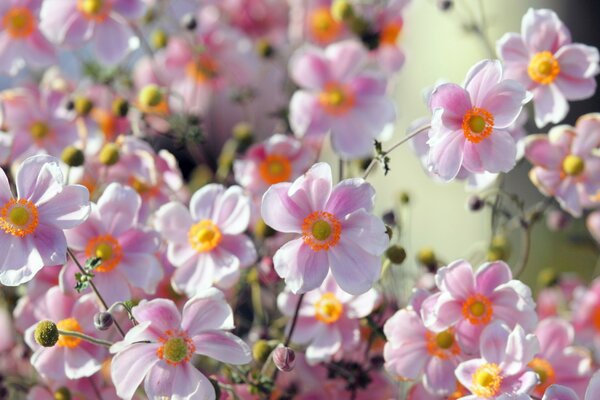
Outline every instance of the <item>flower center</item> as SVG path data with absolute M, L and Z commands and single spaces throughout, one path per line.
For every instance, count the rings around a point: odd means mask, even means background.
M 339 299 L 332 293 L 329 292 L 322 295 L 320 299 L 315 303 L 315 318 L 320 321 L 329 324 L 333 323 L 339 320 L 342 314 L 343 310 L 343 306 Z
M 4 28 L 12 38 L 25 38 L 30 36 L 34 31 L 36 27 L 36 19 L 30 10 L 25 7 L 14 7 L 7 12 L 3 17 L 2 24 Z
M 551 385 L 556 381 L 554 368 L 552 366 L 547 360 L 540 358 L 535 357 L 528 365 L 534 372 L 538 374 L 539 380 L 539 384 L 535 388 L 535 392 L 542 397 L 547 388 Z
M 472 376 L 472 386 L 473 384 L 472 392 L 479 397 L 488 398 L 492 397 L 498 394 L 499 392 L 503 377 L 500 375 L 501 371 L 498 365 L 493 363 L 488 363 L 479 367 Z
M 0 210 L 0 229 L 13 236 L 22 237 L 29 235 L 35 231 L 39 223 L 38 211 L 36 206 L 31 201 L 23 199 L 16 200 L 11 198 Z
M 259 172 L 264 181 L 269 184 L 274 184 L 287 181 L 291 177 L 292 171 L 291 163 L 286 157 L 278 155 L 268 155 L 265 160 L 262 161 L 259 166 Z
M 402 27 L 402 23 L 398 22 L 394 22 L 396 23 L 391 23 L 384 26 L 380 33 L 380 44 L 391 45 L 395 45 L 397 41 L 401 31 Z
M 463 133 L 466 139 L 474 143 L 478 143 L 489 136 L 492 133 L 494 125 L 494 118 L 492 114 L 483 108 L 474 107 L 464 114 L 462 125 Z
M 355 103 L 355 98 L 352 92 L 346 87 L 340 84 L 334 82 L 326 83 L 324 90 L 319 95 L 319 102 L 326 112 L 332 115 L 342 115 L 346 113 L 351 109 L 352 109 Z
M 304 242 L 308 245 L 315 251 L 327 250 L 330 248 L 335 246 L 339 242 L 341 230 L 341 224 L 337 218 L 331 213 L 322 211 L 315 211 L 305 218 L 302 225 L 302 234 Z
M 99 257 L 103 262 L 94 270 L 98 272 L 107 272 L 112 270 L 121 262 L 123 255 L 122 248 L 118 241 L 111 235 L 107 234 L 95 238 L 89 241 L 85 251 L 86 257 Z
M 469 297 L 462 305 L 462 312 L 464 317 L 472 324 L 478 325 L 479 324 L 486 324 L 490 322 L 493 312 L 493 308 L 492 304 L 488 298 L 480 294 L 476 294 Z
M 585 161 L 580 157 L 572 154 L 565 157 L 562 164 L 562 168 L 565 174 L 575 177 L 580 175 L 584 171 L 585 167 Z
M 104 135 L 106 139 L 111 140 L 116 136 L 117 124 L 117 118 L 111 113 L 99 108 L 94 108 L 91 113 L 91 117 L 96 123 Z
M 68 318 L 60 321 L 56 324 L 58 329 L 64 331 L 68 331 L 81 332 L 81 328 L 78 322 L 75 318 Z M 77 347 L 80 343 L 82 339 L 76 337 L 70 336 L 64 336 L 59 334 L 59 338 L 57 344 L 58 346 L 63 347 L 73 348 Z
M 111 5 L 103 0 L 77 0 L 77 8 L 87 19 L 96 21 L 101 22 L 107 18 L 110 11 Z
M 205 54 L 201 54 L 198 59 L 187 64 L 186 69 L 187 75 L 194 79 L 199 83 L 204 83 L 211 80 L 215 79 L 218 75 L 218 65 L 215 59 Z
M 455 339 L 454 330 L 450 328 L 437 334 L 428 330 L 426 333 L 427 349 L 430 355 L 443 359 L 447 359 L 460 353 L 460 348 Z
M 192 341 L 184 331 L 176 332 L 169 330 L 165 331 L 165 337 L 159 338 L 159 341 L 164 344 L 158 349 L 156 353 L 158 357 L 166 362 L 170 365 L 175 366 L 185 362 L 189 362 L 196 349 Z
M 552 53 L 548 51 L 544 51 L 535 54 L 531 59 L 527 70 L 530 77 L 535 82 L 545 85 L 552 83 L 560 73 L 560 65 Z
M 37 140 L 41 140 L 47 137 L 50 132 L 50 128 L 49 127 L 46 123 L 40 121 L 33 123 L 30 129 L 31 136 L 35 139 Z
M 320 7 L 312 12 L 309 19 L 309 29 L 314 39 L 321 44 L 325 44 L 334 41 L 340 34 L 343 26 L 342 24 L 334 20 L 329 7 Z
M 193 249 L 201 253 L 210 251 L 217 247 L 223 237 L 217 225 L 210 220 L 202 220 L 192 226 L 188 232 L 188 241 Z

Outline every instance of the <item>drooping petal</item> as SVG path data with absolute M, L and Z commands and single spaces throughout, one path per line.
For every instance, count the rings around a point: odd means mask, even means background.
M 113 358 L 111 364 L 111 375 L 113 383 L 119 396 L 124 399 L 131 399 L 144 378 L 159 360 L 156 354 L 160 344 L 153 344 L 140 343 L 133 344 L 116 354 Z
M 287 243 L 276 252 L 273 259 L 275 269 L 279 276 L 285 279 L 286 285 L 295 293 L 303 293 L 319 287 L 325 278 L 329 269 L 329 263 L 326 251 L 313 251 L 309 246 L 304 243 L 303 239 L 296 239 Z
M 250 348 L 242 339 L 229 332 L 218 331 L 204 331 L 195 335 L 191 338 L 195 345 L 196 349 L 196 353 L 208 356 L 222 362 L 237 365 L 247 364 L 252 360 Z

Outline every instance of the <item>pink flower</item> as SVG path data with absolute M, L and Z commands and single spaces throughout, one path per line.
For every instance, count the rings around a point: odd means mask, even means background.
M 580 398 L 575 391 L 568 387 L 556 384 L 549 387 L 547 391 L 546 391 L 542 400 L 579 400 Z M 600 398 L 600 372 L 596 372 L 590 381 L 585 394 L 584 400 L 595 400 Z
M 370 184 L 359 178 L 344 180 L 332 188 L 331 167 L 325 163 L 316 163 L 308 172 L 291 183 L 281 183 L 273 185 L 263 196 L 261 211 L 264 221 L 277 231 L 296 234 L 300 236 L 288 242 L 279 249 L 274 256 L 275 271 L 284 279 L 292 292 L 298 294 L 315 289 L 323 283 L 330 269 L 338 285 L 346 292 L 357 295 L 368 291 L 379 276 L 381 265 L 380 256 L 387 247 L 389 240 L 384 225 L 380 219 L 371 214 L 374 201 L 374 190 Z
M 132 34 L 127 24 L 128 20 L 133 20 L 142 16 L 145 11 L 145 3 L 141 0 L 56 0 L 51 2 L 45 1 L 42 5 L 40 27 L 46 36 L 55 43 L 71 47 L 80 47 L 86 42 L 91 42 L 95 54 L 100 62 L 109 65 L 115 65 L 124 59 L 129 49 L 129 40 Z
M 533 334 L 526 335 L 522 327 L 517 325 L 512 331 L 505 325 L 497 321 L 488 326 L 482 333 L 481 338 L 480 350 L 481 358 L 464 361 L 457 368 L 455 373 L 460 383 L 471 391 L 472 395 L 461 398 L 466 400 L 487 399 L 506 399 L 510 398 L 529 399 L 526 395 L 538 381 L 535 372 L 527 370 L 527 366 L 539 349 L 539 343 Z M 511 397 L 507 395 L 524 395 L 521 397 Z
M 600 186 L 600 157 L 593 152 L 594 148 L 600 145 L 600 115 L 592 114 L 587 114 L 578 119 L 575 127 L 561 126 L 554 127 L 548 135 L 539 134 L 526 137 L 526 157 L 535 166 L 530 172 L 530 178 L 543 194 L 550 196 L 554 196 L 563 209 L 576 217 L 581 216 L 582 210 L 598 204 L 600 200 L 597 196 Z
M 386 95 L 386 80 L 375 71 L 364 69 L 368 59 L 368 53 L 361 44 L 355 41 L 349 40 L 331 45 L 324 50 L 314 47 L 306 46 L 298 50 L 290 59 L 290 73 L 293 79 L 301 88 L 293 94 L 290 103 L 290 124 L 297 137 L 321 137 L 330 132 L 334 150 L 344 158 L 351 159 L 367 156 L 372 153 L 373 142 L 395 118 L 394 104 Z
M 600 243 L 600 211 L 595 211 L 591 213 L 587 217 L 586 221 L 586 225 L 588 229 L 588 230 L 594 239 L 599 243 Z
M 106 189 L 96 204 L 92 203 L 91 213 L 87 221 L 75 228 L 66 231 L 67 242 L 80 262 L 97 256 L 103 261 L 94 271 L 94 283 L 109 305 L 119 301 L 132 299 L 132 288 L 140 288 L 150 294 L 154 293 L 163 275 L 162 267 L 155 254 L 159 249 L 159 235 L 155 232 L 142 228 L 138 222 L 138 216 L 141 205 L 141 198 L 132 188 L 112 182 Z M 74 275 L 79 271 L 74 262 L 70 260 L 61 271 L 60 280 L 64 290 L 72 290 L 75 285 Z
M 539 382 L 534 389 L 534 394 L 541 397 L 549 386 L 556 383 L 573 389 L 579 396 L 583 396 L 590 376 L 591 366 L 591 360 L 589 354 L 584 350 L 573 347 L 574 335 L 573 327 L 567 322 L 558 318 L 548 318 L 540 322 L 534 333 L 538 339 L 540 344 L 539 352 L 535 356 L 528 364 L 531 369 L 538 374 Z
M 189 210 L 180 202 L 172 202 L 163 206 L 156 212 L 155 221 L 158 230 L 168 242 L 168 259 L 177 269 L 172 278 L 172 283 L 176 289 L 192 296 L 197 290 L 216 285 L 223 288 L 229 288 L 237 282 L 240 268 L 246 268 L 256 261 L 257 255 L 253 242 L 243 232 L 247 229 L 250 218 L 250 202 L 248 197 L 244 195 L 241 188 L 237 186 L 226 188 L 218 184 L 209 184 L 198 190 L 191 198 Z
M 425 389 L 432 394 L 447 396 L 456 390 L 456 384 L 454 370 L 461 360 L 462 354 L 460 347 L 457 342 L 453 327 L 441 332 L 434 332 L 426 329 L 420 315 L 422 303 L 429 294 L 421 289 L 414 294 L 409 307 L 399 310 L 385 323 L 384 330 L 387 340 L 384 349 L 384 358 L 386 362 L 386 368 L 392 375 L 411 380 L 422 379 Z
M 69 379 L 77 379 L 83 377 L 88 377 L 99 371 L 107 354 L 106 349 L 74 337 L 68 336 L 61 336 L 54 347 L 43 347 L 37 344 L 34 338 L 34 332 L 38 322 L 26 330 L 25 339 L 30 348 L 35 351 L 30 360 L 37 372 L 45 378 L 63 382 Z M 80 297 L 64 294 L 59 287 L 53 287 L 46 294 L 42 303 L 36 308 L 35 313 L 38 320 L 49 320 L 55 323 L 59 330 L 74 331 L 97 337 L 98 333 L 94 326 L 92 316 L 100 310 L 93 293 L 88 294 Z
M 571 307 L 573 311 L 572 318 L 572 323 L 575 330 L 577 343 L 581 344 L 590 348 L 594 353 L 595 359 L 600 359 L 600 279 L 596 278 L 591 284 L 590 288 L 581 288 L 576 291 Z
M 21 165 L 16 175 L 17 198 L 13 197 L 8 180 L 4 172 L 0 170 L 0 253 L 3 257 L 0 267 L 0 283 L 11 286 L 16 286 L 32 279 L 42 267 L 64 264 L 66 260 L 67 245 L 63 229 L 68 229 L 80 225 L 87 217 L 90 211 L 88 190 L 81 185 L 65 185 L 58 160 L 52 156 L 38 155 L 27 159 Z
M 33 86 L 27 86 L 6 95 L 3 103 L 8 125 L 8 131 L 13 137 L 11 157 L 13 159 L 34 155 L 40 152 L 46 152 L 55 157 L 60 157 L 64 148 L 77 142 L 78 138 L 77 128 L 72 120 L 67 119 L 63 106 L 66 101 L 66 94 L 59 91 L 40 88 Z
M 497 42 L 497 51 L 504 63 L 507 77 L 517 80 L 533 93 L 536 125 L 540 128 L 550 122 L 558 123 L 565 118 L 569 109 L 567 100 L 581 100 L 591 97 L 596 89 L 595 75 L 600 71 L 598 50 L 593 47 L 571 43 L 571 36 L 568 29 L 553 11 L 544 9 L 538 10 L 530 9 L 522 19 L 521 35 L 514 33 L 507 33 Z
M 356 348 L 360 341 L 359 319 L 368 316 L 377 305 L 379 298 L 378 293 L 373 289 L 357 296 L 350 295 L 342 290 L 335 282 L 330 273 L 319 288 L 306 293 L 302 301 L 296 326 L 292 336 L 292 341 L 301 344 L 308 344 L 306 351 L 306 360 L 312 365 L 320 362 L 329 361 L 335 356 L 346 354 Z M 282 313 L 289 317 L 293 317 L 299 297 L 288 290 L 280 294 L 277 300 L 278 306 Z
M 265 141 L 250 147 L 243 158 L 235 161 L 234 166 L 235 180 L 243 187 L 255 195 L 262 196 L 271 185 L 295 179 L 307 170 L 312 164 L 316 156 L 312 150 L 300 141 L 292 137 L 279 134 L 275 134 Z
M 429 134 L 429 169 L 445 181 L 450 181 L 457 176 L 462 167 L 473 173 L 481 173 L 485 171 L 493 173 L 507 172 L 513 168 L 516 162 L 517 149 L 515 141 L 508 130 L 521 113 L 522 107 L 529 99 L 526 91 L 517 81 L 503 79 L 502 65 L 499 61 L 483 60 L 471 68 L 462 87 L 452 83 L 439 84 L 434 90 L 430 98 L 429 107 L 433 114 Z
M 25 65 L 37 67 L 46 67 L 56 61 L 55 49 L 42 34 L 38 28 L 38 17 L 42 0 L 5 0 L 0 3 L 0 73 L 15 75 Z
M 500 262 L 485 263 L 474 273 L 470 264 L 463 260 L 458 260 L 438 270 L 436 277 L 436 284 L 440 292 L 433 294 L 424 301 L 421 311 L 425 327 L 438 333 L 454 326 L 459 343 L 465 352 L 473 352 L 477 349 L 481 332 L 485 327 L 495 320 L 499 320 L 513 327 L 518 323 L 530 332 L 534 328 L 537 320 L 531 295 L 530 289 L 519 281 L 513 280 L 511 271 L 506 263 Z
M 124 399 L 131 399 L 138 386 L 144 379 L 144 388 L 148 398 L 169 397 L 173 396 L 182 399 L 215 399 L 215 393 L 211 382 L 189 362 L 195 354 L 201 354 L 226 363 L 238 365 L 249 363 L 251 359 L 250 349 L 240 338 L 226 331 L 234 328 L 232 311 L 220 290 L 212 288 L 201 292 L 186 302 L 181 315 L 172 301 L 164 299 L 144 300 L 137 306 L 133 308 L 133 314 L 139 324 L 128 331 L 123 341 L 114 344 L 111 348 L 111 353 L 115 353 L 111 366 L 111 376 L 119 396 Z

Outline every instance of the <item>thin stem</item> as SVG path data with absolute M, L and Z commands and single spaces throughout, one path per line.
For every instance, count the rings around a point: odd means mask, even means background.
M 523 233 L 523 246 L 521 258 L 519 263 L 513 275 L 515 279 L 519 277 L 526 268 L 530 253 L 531 243 L 531 226 L 528 222 L 527 225 L 523 227 L 522 231 Z
M 89 281 L 91 287 L 97 297 L 102 304 L 106 311 L 108 311 L 109 307 L 104 299 L 93 282 L 93 280 Z M 71 250 L 72 249 L 66 248 L 69 255 L 73 260 L 79 269 L 82 273 L 87 275 L 87 273 L 75 256 Z M 117 329 L 122 336 L 125 337 L 125 333 L 116 320 L 113 321 Z
M 288 347 L 291 340 L 292 335 L 295 329 L 295 328 L 299 314 L 299 311 L 305 294 L 304 293 L 300 295 L 300 296 L 297 303 L 292 321 L 291 326 L 284 344 L 285 347 Z
M 88 342 L 94 344 L 106 347 L 112 347 L 113 343 L 100 339 L 92 337 L 80 332 L 74 331 L 62 330 L 58 330 L 59 335 L 66 336 L 75 337 Z
M 342 181 L 344 177 L 344 162 L 342 158 L 339 158 L 339 169 L 338 173 L 339 173 L 338 177 L 338 181 Z
M 390 147 L 387 151 L 383 151 L 379 156 L 385 156 L 389 154 L 394 150 L 403 144 L 407 142 L 419 134 L 426 131 L 432 127 L 428 123 L 427 125 L 419 128 L 414 131 L 406 136 Z M 366 179 L 374 167 L 378 160 L 376 156 L 370 163 L 366 169 L 363 175 L 363 179 Z

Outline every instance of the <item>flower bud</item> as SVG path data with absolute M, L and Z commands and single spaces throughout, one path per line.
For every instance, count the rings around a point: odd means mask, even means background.
M 94 326 L 99 330 L 103 331 L 109 329 L 112 325 L 114 320 L 110 312 L 99 312 L 94 315 Z
M 406 192 L 402 192 L 400 195 L 400 203 L 404 205 L 408 205 L 410 202 L 410 195 Z
M 58 329 L 55 323 L 49 320 L 45 320 L 39 322 L 36 327 L 34 333 L 34 337 L 36 342 L 40 345 L 44 347 L 53 347 L 57 342 L 59 338 L 59 334 Z
M 70 390 L 66 387 L 62 386 L 55 391 L 53 395 L 54 395 L 54 400 L 71 400 L 72 396 Z
M 157 30 L 152 33 L 151 40 L 152 44 L 155 49 L 160 49 L 165 48 L 168 42 L 168 37 L 165 31 L 158 29 L 160 30 Z
M 451 9 L 453 5 L 453 1 L 451 0 L 437 0 L 437 5 L 439 9 L 443 11 L 447 11 Z
M 335 0 L 331 7 L 331 14 L 334 20 L 339 22 L 348 20 L 354 16 L 354 11 L 352 5 L 346 0 Z
M 144 87 L 139 93 L 138 98 L 139 103 L 144 107 L 153 107 L 157 106 L 161 103 L 163 99 L 163 95 L 159 87 L 153 84 L 149 84 Z
M 485 203 L 480 197 L 476 195 L 473 195 L 468 198 L 467 203 L 467 208 L 471 211 L 478 211 L 482 209 L 484 207 Z
M 550 268 L 547 268 L 540 271 L 537 278 L 538 284 L 540 287 L 545 288 L 554 286 L 558 284 L 560 280 L 558 273 L 554 269 Z
M 127 114 L 129 110 L 129 103 L 123 98 L 116 98 L 112 103 L 112 111 L 115 116 L 120 117 L 125 117 Z
M 402 264 L 404 261 L 406 257 L 406 253 L 404 248 L 398 245 L 391 245 L 386 251 L 386 257 L 394 264 Z
M 78 115 L 81 116 L 86 116 L 90 113 L 93 108 L 93 102 L 88 98 L 83 96 L 79 96 L 75 98 L 74 103 L 74 108 Z
M 117 163 L 120 159 L 119 148 L 115 143 L 108 143 L 104 145 L 99 154 L 99 161 L 103 164 L 107 166 L 111 166 Z
M 397 224 L 397 219 L 394 211 L 393 210 L 389 210 L 383 214 L 382 219 L 385 224 L 391 226 L 396 226 Z
M 252 349 L 252 352 L 254 360 L 260 363 L 266 362 L 269 356 L 273 350 L 273 346 L 266 340 L 261 339 L 261 340 L 256 341 Z
M 510 246 L 508 241 L 506 237 L 502 235 L 498 235 L 493 238 L 490 246 L 487 253 L 487 261 L 494 261 L 507 260 L 510 255 Z
M 290 348 L 281 344 L 274 350 L 272 358 L 275 364 L 278 369 L 283 372 L 289 372 L 293 370 L 295 366 L 295 355 L 294 351 Z
M 257 42 L 256 46 L 256 50 L 259 55 L 260 56 L 264 58 L 269 58 L 273 56 L 275 52 L 273 46 L 267 40 L 263 39 L 262 39 Z
M 68 146 L 62 151 L 61 158 L 64 163 L 71 167 L 78 167 L 84 164 L 85 158 L 83 151 L 73 146 Z
M 420 249 L 417 255 L 417 261 L 422 264 L 429 267 L 431 266 L 435 266 L 436 263 L 437 265 L 437 259 L 433 249 L 432 249 L 428 247 Z
M 235 139 L 240 145 L 244 147 L 248 147 L 252 143 L 254 136 L 252 125 L 248 123 L 244 122 L 239 122 L 233 127 L 232 132 Z
M 192 31 L 196 29 L 197 25 L 197 21 L 193 14 L 191 13 L 187 13 L 189 14 L 184 15 L 181 20 L 181 25 L 186 29 L 190 31 Z

